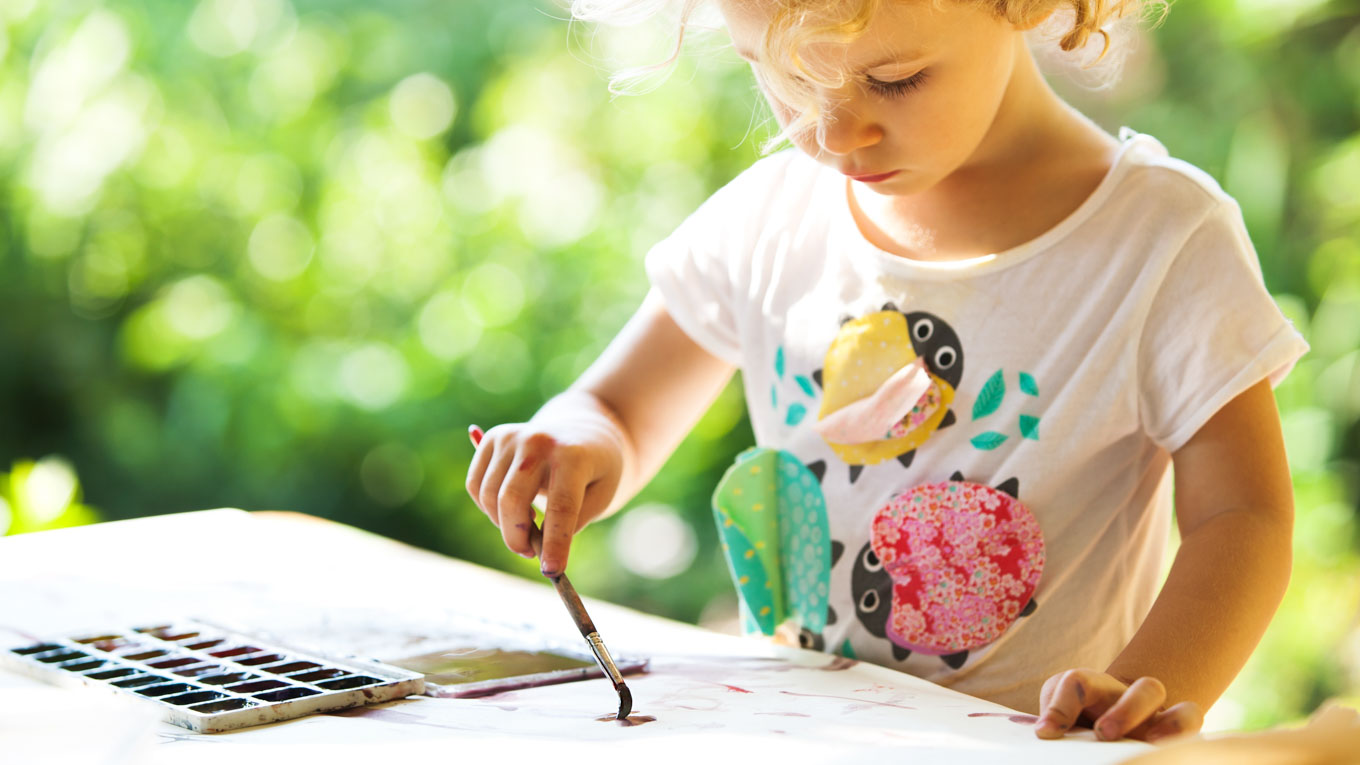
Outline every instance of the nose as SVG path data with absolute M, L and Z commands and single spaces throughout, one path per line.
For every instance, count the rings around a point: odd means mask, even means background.
M 853 98 L 824 104 L 823 115 L 818 124 L 818 138 L 820 146 L 825 152 L 835 155 L 847 155 L 880 142 L 884 134 L 881 124 L 859 104 Z

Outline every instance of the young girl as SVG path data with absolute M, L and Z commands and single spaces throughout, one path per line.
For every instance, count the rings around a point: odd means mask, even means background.
M 1062 47 L 1075 50 L 1126 6 L 1086 0 L 717 0 L 736 51 L 748 61 L 793 149 L 763 158 L 719 191 L 646 257 L 653 291 L 606 351 L 571 389 L 547 403 L 529 422 L 490 429 L 470 466 L 466 487 L 514 552 L 531 557 L 532 499 L 546 493 L 542 571 L 562 571 L 573 533 L 626 502 L 649 480 L 739 367 L 758 447 L 742 455 L 715 492 L 714 509 L 749 629 L 796 638 L 805 646 L 869 660 L 1037 715 L 1036 734 L 1053 739 L 1081 721 L 1106 740 L 1190 732 L 1242 667 L 1278 605 L 1290 574 L 1292 491 L 1272 391 L 1307 347 L 1265 291 L 1237 205 L 1204 173 L 1171 157 L 1154 138 L 1126 130 L 1113 138 L 1058 98 L 1041 77 L 1022 35 L 1063 5 L 1076 12 Z M 1157 591 L 1174 492 L 1181 544 L 1168 578 Z

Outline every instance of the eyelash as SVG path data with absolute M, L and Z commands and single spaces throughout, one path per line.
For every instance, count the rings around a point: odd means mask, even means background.
M 880 94 L 889 97 L 899 97 L 920 87 L 926 78 L 927 71 L 923 70 L 906 79 L 889 82 L 884 82 L 868 77 L 868 83 L 871 89 Z

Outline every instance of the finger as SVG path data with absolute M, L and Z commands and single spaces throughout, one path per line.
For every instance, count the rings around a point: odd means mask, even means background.
M 1153 717 L 1148 725 L 1138 737 L 1150 742 L 1180 735 L 1198 732 L 1203 727 L 1203 711 L 1196 702 L 1186 701 L 1174 705 Z
M 465 486 L 467 492 L 479 509 L 486 513 L 486 509 L 482 505 L 480 499 L 481 486 L 485 478 L 485 474 L 495 451 L 493 442 L 484 442 L 477 445 L 472 459 L 469 465 Z
M 1129 686 L 1114 704 L 1097 718 L 1093 727 L 1097 738 L 1108 741 L 1118 740 L 1157 714 L 1166 700 L 1166 691 L 1164 685 L 1154 677 L 1141 677 Z
M 1050 676 L 1044 683 L 1041 689 L 1039 710 L 1041 712 L 1048 707 L 1054 691 L 1058 683 L 1066 672 Z
M 532 559 L 536 554 L 530 542 L 530 535 L 534 518 L 532 503 L 546 477 L 546 464 L 535 455 L 527 445 L 520 450 L 511 466 L 497 498 L 497 505 L 503 539 L 507 547 L 523 557 Z
M 1054 687 L 1048 706 L 1041 708 L 1035 732 L 1039 738 L 1048 739 L 1059 738 L 1078 721 L 1083 710 L 1092 709 L 1096 715 L 1104 711 L 1115 700 L 1124 688 L 1123 684 L 1105 674 L 1086 669 L 1073 669 L 1062 674 Z
M 610 481 L 597 480 L 588 484 L 583 498 L 575 529 L 577 533 L 592 521 L 602 515 L 608 507 L 617 489 L 618 480 Z
M 495 451 L 489 458 L 489 464 L 486 469 L 477 495 L 480 505 L 495 524 L 501 525 L 498 503 L 501 487 L 509 470 L 514 454 L 503 448 L 495 449 L 495 442 L 484 438 L 482 449 L 486 449 L 489 443 Z
M 543 550 L 541 558 L 541 572 L 549 577 L 557 576 L 565 570 L 571 541 L 576 529 L 586 488 L 587 474 L 579 462 L 562 460 L 551 473 L 548 480 L 548 488 L 543 527 Z

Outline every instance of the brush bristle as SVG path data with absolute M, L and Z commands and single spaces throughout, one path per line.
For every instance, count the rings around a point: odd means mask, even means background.
M 620 682 L 617 687 L 620 700 L 620 705 L 618 714 L 616 719 L 623 720 L 627 718 L 631 712 L 633 703 L 631 693 L 625 683 Z

